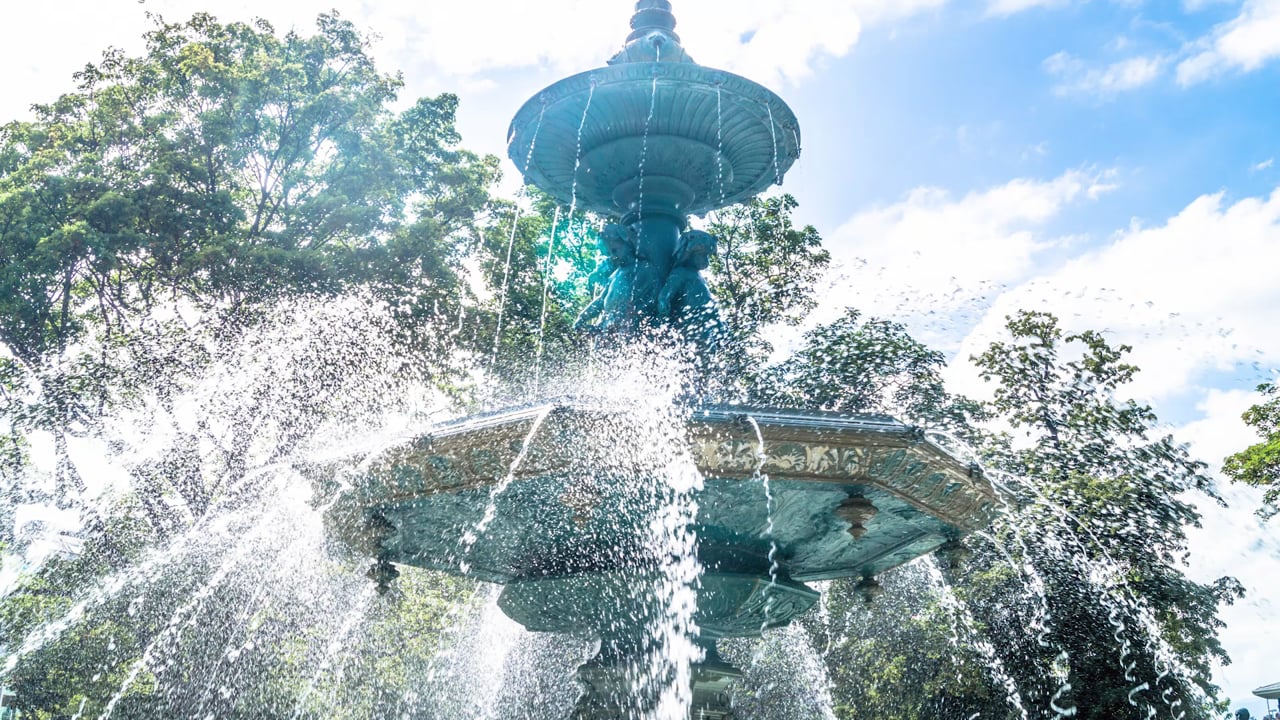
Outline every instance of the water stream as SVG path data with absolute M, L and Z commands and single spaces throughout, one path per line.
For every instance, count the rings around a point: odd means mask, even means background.
M 658 82 L 658 70 L 661 60 L 661 45 L 656 45 L 656 60 L 653 70 L 650 92 L 650 103 L 644 126 L 641 157 L 638 166 L 638 185 L 637 216 L 643 219 L 646 176 L 646 168 L 651 128 L 656 110 L 656 106 Z
M 724 167 L 723 109 L 723 92 L 722 83 L 717 81 L 715 85 L 716 91 L 716 141 L 717 185 L 718 183 L 720 205 L 723 206 L 727 191 L 726 190 Z
M 748 415 L 746 420 L 755 433 L 756 441 L 755 455 L 757 462 L 752 480 L 760 482 L 765 500 L 766 523 L 761 537 L 769 543 L 768 559 L 769 563 L 768 575 L 770 580 L 765 592 L 766 596 L 764 615 L 761 628 L 762 634 L 767 631 L 773 621 L 772 615 L 780 568 L 778 557 L 779 549 L 775 534 L 775 521 L 774 516 L 776 505 L 768 474 L 763 470 L 768 458 L 766 451 L 763 434 L 756 419 Z
M 553 411 L 554 407 L 548 406 L 534 418 L 516 456 L 511 463 L 505 476 L 490 488 L 482 516 L 475 526 L 463 535 L 460 550 L 460 569 L 464 575 L 470 572 L 469 559 L 476 543 L 485 533 L 498 516 L 498 502 L 516 479 L 518 472 L 528 456 L 533 443 L 545 421 Z

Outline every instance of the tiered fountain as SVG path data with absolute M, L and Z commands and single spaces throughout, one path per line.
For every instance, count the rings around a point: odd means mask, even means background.
M 636 679 L 637 658 L 663 641 L 650 620 L 665 611 L 654 586 L 670 579 L 660 568 L 673 561 L 642 540 L 650 525 L 663 469 L 645 454 L 625 409 L 569 400 L 519 408 L 458 422 L 384 455 L 327 514 L 335 536 L 377 559 L 372 576 L 385 589 L 401 564 L 460 574 L 505 586 L 498 604 L 531 631 L 590 634 L 601 640 L 600 654 L 579 671 L 585 690 L 575 718 L 632 718 L 651 712 Z M 991 521 L 996 496 L 979 471 L 930 442 L 922 431 L 886 417 L 690 404 L 679 416 L 684 427 L 671 452 L 695 467 L 703 481 L 676 500 L 689 509 L 686 551 L 698 572 L 684 583 L 695 602 L 690 633 L 705 657 L 692 670 L 692 718 L 732 718 L 726 689 L 738 673 L 714 652 L 717 639 L 749 637 L 789 624 L 820 598 L 805 582 L 853 577 L 869 598 L 877 592 L 876 574 L 948 545 Z M 799 155 L 800 134 L 794 114 L 776 94 L 740 76 L 696 65 L 681 46 L 667 0 L 640 0 L 626 45 L 605 67 L 569 77 L 543 90 L 519 111 L 510 127 L 509 154 L 528 180 L 563 203 L 617 220 L 605 233 L 607 289 L 582 322 L 626 345 L 673 326 L 704 355 L 714 355 L 718 318 L 698 274 L 715 240 L 687 228 L 687 218 L 749 199 L 782 179 Z

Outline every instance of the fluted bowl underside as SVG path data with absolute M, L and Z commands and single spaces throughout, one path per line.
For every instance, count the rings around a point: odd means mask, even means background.
M 663 587 L 663 578 L 657 574 L 601 573 L 575 576 L 531 578 L 508 584 L 497 602 L 508 616 L 534 632 L 578 632 L 588 630 L 605 637 L 645 631 L 645 625 L 667 611 L 666 603 L 648 589 Z M 805 585 L 785 578 L 759 574 L 728 573 L 709 570 L 700 576 L 696 585 L 697 601 L 694 619 L 704 639 L 759 637 L 764 630 L 788 625 L 811 608 L 819 599 L 819 593 Z
M 507 152 L 528 181 L 562 202 L 607 215 L 651 210 L 696 215 L 746 200 L 780 181 L 799 156 L 800 140 L 797 118 L 776 94 L 740 76 L 687 63 L 623 63 L 579 74 L 552 85 L 526 103 L 512 121 Z

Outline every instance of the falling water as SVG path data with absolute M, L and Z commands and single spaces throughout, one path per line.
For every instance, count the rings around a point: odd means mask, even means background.
M 550 291 L 554 268 L 556 235 L 559 223 L 559 208 L 557 208 L 552 227 L 543 274 L 543 282 L 540 317 L 535 366 L 535 393 L 542 387 L 543 360 L 545 349 L 545 335 Z M 577 212 L 579 175 L 582 158 L 583 133 L 586 126 L 596 90 L 596 80 L 592 79 L 586 102 L 577 131 L 574 167 L 570 192 L 571 198 L 567 216 L 565 234 L 572 238 L 572 225 Z
M 490 364 L 491 369 L 497 358 L 499 352 L 504 318 L 509 287 L 512 255 L 519 222 L 522 212 L 518 199 L 517 201 L 505 256 L 502 286 L 499 291 L 500 295 L 493 348 Z M 546 112 L 546 102 L 544 98 L 539 111 L 538 119 L 535 125 L 530 144 L 522 170 L 522 191 L 527 183 L 526 179 L 531 165 Z
M 644 218 L 644 196 L 646 177 L 645 170 L 648 152 L 651 126 L 656 110 L 656 106 L 658 79 L 658 71 L 661 61 L 661 45 L 656 45 L 656 57 L 651 84 L 651 93 L 650 104 L 644 126 L 641 155 L 638 167 L 639 179 L 638 185 L 637 216 Z
M 999 686 L 1003 688 L 1010 707 L 1016 711 L 1022 720 L 1029 720 L 1028 712 L 1021 694 L 1016 684 L 1007 671 L 1003 662 L 990 642 L 979 633 L 974 619 L 968 608 L 958 599 L 933 558 L 929 557 L 918 562 L 926 570 L 936 588 L 940 589 L 942 604 L 947 611 L 953 624 L 953 639 L 958 643 L 963 642 L 963 646 L 976 651 L 982 658 L 986 669 Z
M 1145 694 L 1149 692 L 1159 692 L 1160 681 L 1177 672 L 1184 677 L 1191 674 L 1161 634 L 1152 609 L 1135 594 L 1120 563 L 1116 561 L 1092 528 L 1048 497 L 1033 484 L 998 472 L 990 472 L 993 482 L 1004 491 L 1016 486 L 1030 491 L 1036 498 L 1036 506 L 1048 509 L 1059 521 L 1056 535 L 1064 541 L 1046 545 L 1063 561 L 1075 568 L 1079 579 L 1092 589 L 1095 596 L 1107 611 L 1107 619 L 1112 627 L 1118 661 L 1124 672 L 1126 681 L 1132 684 L 1128 696 L 1129 705 L 1142 710 L 1147 718 L 1157 713 Z M 1137 663 L 1129 637 L 1132 629 L 1125 620 L 1126 616 L 1132 618 L 1148 653 L 1155 661 L 1154 676 L 1144 681 L 1137 677 Z M 1017 513 L 1010 509 L 1007 516 L 1010 525 L 1018 523 Z M 1175 707 L 1173 718 L 1184 717 L 1185 711 Z M 1198 686 L 1190 690 L 1203 702 L 1203 697 Z M 1100 559 L 1090 560 L 1090 549 L 1101 555 Z M 1167 697 L 1168 692 L 1161 692 L 1162 697 Z
M 780 157 L 777 134 L 777 130 L 772 111 L 772 106 L 766 102 L 767 112 L 772 142 L 773 165 L 775 173 L 775 185 L 782 185 L 782 174 L 780 166 Z
M 535 393 L 540 393 L 542 378 L 542 360 L 544 352 L 545 331 L 549 297 L 555 255 L 557 234 L 560 229 L 561 209 L 558 205 L 554 212 L 548 242 L 547 252 L 542 271 L 543 281 L 539 327 L 536 343 L 536 355 L 534 367 L 535 376 L 534 389 Z M 571 216 L 567 224 L 571 224 L 572 220 Z M 570 232 L 567 226 L 565 232 Z
M 324 652 L 323 660 L 315 673 L 309 679 L 306 687 L 291 716 L 295 720 L 304 716 L 307 703 L 321 677 L 330 672 L 336 662 L 340 664 L 349 647 L 352 632 L 359 621 L 363 619 L 367 605 L 374 595 L 374 588 L 368 587 L 345 614 L 337 632 L 328 644 Z M 341 684 L 342 677 L 340 672 L 334 684 Z
M 722 643 L 725 658 L 742 666 L 745 675 L 733 692 L 733 710 L 741 720 L 835 720 L 834 701 L 831 692 L 831 680 L 822 656 L 815 648 L 809 633 L 798 623 L 769 632 L 762 639 L 727 641 Z
M 1048 702 L 1051 709 L 1058 718 L 1077 716 L 1078 709 L 1070 695 L 1072 687 L 1069 681 L 1070 667 L 1070 655 L 1058 642 L 1049 640 L 1053 621 L 1049 606 L 1048 588 L 1044 578 L 1031 560 L 1031 552 L 1021 523 L 1013 522 L 1005 524 L 1011 532 L 1021 562 L 1016 562 L 1001 543 L 991 534 L 980 534 L 1004 555 L 1010 567 L 1017 568 L 1023 575 L 1027 589 L 1036 601 L 1036 615 L 1032 618 L 1029 629 L 1035 633 L 1038 646 L 1053 653 L 1055 657 L 1050 667 L 1050 674 L 1058 684 Z M 998 493 L 1007 518 L 1016 511 L 1008 500 L 1008 493 Z M 1041 539 L 1042 544 L 1052 547 L 1058 543 L 1055 537 Z M 948 438 L 953 443 L 959 442 L 952 438 Z
M 496 362 L 500 351 L 502 331 L 509 287 L 512 256 L 517 232 L 523 209 L 517 201 L 513 209 L 513 214 L 507 248 L 506 248 L 502 282 L 494 335 L 493 347 L 489 364 L 491 370 Z
M 506 668 L 520 640 L 529 634 L 504 615 L 497 604 L 501 586 L 486 585 L 481 587 L 449 630 L 441 651 L 436 654 L 405 704 L 413 708 L 417 717 L 450 717 L 482 719 L 492 718 L 493 707 L 502 690 Z
M 497 505 L 499 500 L 507 491 L 515 480 L 517 473 L 525 461 L 535 438 L 548 416 L 555 410 L 549 406 L 536 416 L 521 444 L 519 451 L 509 467 L 506 475 L 490 488 L 486 505 L 481 518 L 472 529 L 463 535 L 459 554 L 461 571 L 465 576 L 470 570 L 469 559 L 475 544 L 497 518 L 498 510 Z
M 754 470 L 753 479 L 760 482 L 766 501 L 766 523 L 762 538 L 769 542 L 770 547 L 768 558 L 770 565 L 768 570 L 770 582 L 765 592 L 766 599 L 761 630 L 762 634 L 768 629 L 772 621 L 771 617 L 780 566 L 778 560 L 779 548 L 774 534 L 775 528 L 774 514 L 775 510 L 775 502 L 768 474 L 764 472 L 764 466 L 768 458 L 765 448 L 763 434 L 757 421 L 748 415 L 746 420 L 756 435 L 756 448 L 755 452 L 757 464 Z
M 723 118 L 722 83 L 718 80 L 715 84 L 716 92 L 716 140 L 717 144 L 716 157 L 720 205 L 723 206 L 727 195 L 724 174 L 724 165 Z
M 656 362 L 653 352 L 639 347 L 628 362 L 631 425 L 635 434 L 627 461 L 636 499 L 651 506 L 642 542 L 656 561 L 657 581 L 641 592 L 649 595 L 657 610 L 647 622 L 648 656 L 635 667 L 637 696 L 654 700 L 642 716 L 647 720 L 663 720 L 688 717 L 693 700 L 691 683 L 693 664 L 703 658 L 694 617 L 697 609 L 697 586 L 704 569 L 697 557 L 697 538 L 692 529 L 699 511 L 695 496 L 704 482 L 682 440 L 688 412 L 677 403 L 686 368 L 672 358 Z M 641 404 L 634 401 L 637 390 L 647 397 Z

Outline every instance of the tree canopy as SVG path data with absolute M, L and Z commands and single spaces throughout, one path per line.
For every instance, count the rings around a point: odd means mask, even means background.
M 0 229 L 6 240 L 0 265 L 0 308 L 9 319 L 0 330 L 0 339 L 25 363 L 67 346 L 92 321 L 107 331 L 127 329 L 147 307 L 180 298 L 202 306 L 238 306 L 295 292 L 329 291 L 376 276 L 383 285 L 434 285 L 441 301 L 456 297 L 456 258 L 444 240 L 471 231 L 497 172 L 496 161 L 456 149 L 455 96 L 423 99 L 399 114 L 389 110 L 402 81 L 377 71 L 367 53 L 367 40 L 337 15 L 321 15 L 316 36 L 275 35 L 269 25 L 224 24 L 200 14 L 184 24 L 161 24 L 147 35 L 147 55 L 134 59 L 115 49 L 77 75 L 79 90 L 36 108 L 36 121 L 9 123 L 0 132 Z

